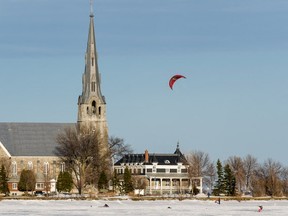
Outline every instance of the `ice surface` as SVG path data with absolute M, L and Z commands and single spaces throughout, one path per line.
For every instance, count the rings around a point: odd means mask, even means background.
M 77 216 L 114 215 L 119 216 L 123 215 L 128 216 L 132 215 L 141 216 L 173 216 L 191 215 L 208 216 L 224 215 L 227 216 L 259 215 L 271 216 L 288 215 L 288 201 L 240 201 L 222 201 L 220 205 L 212 201 L 190 200 L 177 201 L 179 200 L 153 201 L 142 201 L 120 200 L 115 201 L 95 200 L 2 200 L 0 203 L 0 215 L 3 216 L 13 215 L 46 216 L 59 216 L 63 215 L 68 216 Z M 259 205 L 263 205 L 263 211 L 258 213 Z M 103 207 L 106 203 L 109 207 Z

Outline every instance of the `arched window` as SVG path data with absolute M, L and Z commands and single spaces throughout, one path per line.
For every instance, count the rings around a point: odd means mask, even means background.
M 101 106 L 99 106 L 98 109 L 98 114 L 101 115 Z
M 94 92 L 95 92 L 96 88 L 96 82 L 91 82 L 91 91 Z
M 32 161 L 29 161 L 27 165 L 27 169 L 30 170 L 34 169 L 33 168 L 33 164 Z
M 62 162 L 60 164 L 60 171 L 63 172 L 65 171 L 65 164 L 66 163 Z
M 92 101 L 92 111 L 94 115 L 96 112 L 96 102 L 94 101 Z
M 45 176 L 46 175 L 47 175 L 49 171 L 49 163 L 48 162 L 44 162 L 43 172 Z
M 14 161 L 12 163 L 12 174 L 13 176 L 17 176 L 17 163 L 18 162 Z

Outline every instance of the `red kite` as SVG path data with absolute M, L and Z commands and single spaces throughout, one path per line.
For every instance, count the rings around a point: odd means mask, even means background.
M 174 75 L 174 76 L 170 78 L 169 83 L 170 88 L 173 90 L 173 86 L 176 81 L 181 78 L 187 78 L 185 76 L 181 75 Z

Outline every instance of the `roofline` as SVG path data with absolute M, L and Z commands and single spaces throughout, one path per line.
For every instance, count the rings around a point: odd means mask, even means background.
M 11 158 L 11 154 L 9 152 L 2 143 L 0 140 L 0 146 L 9 158 L 10 156 Z
M 33 155 L 29 156 L 25 155 L 27 156 L 16 155 L 18 156 L 11 156 L 11 159 L 16 159 L 21 158 L 19 159 L 25 158 L 23 159 L 27 158 L 42 159 L 48 158 L 51 159 L 60 160 L 60 157 L 58 156 L 53 155 L 51 156 L 37 156 Z

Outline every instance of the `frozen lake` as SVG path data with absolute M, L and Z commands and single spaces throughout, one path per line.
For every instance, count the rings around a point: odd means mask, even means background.
M 270 216 L 288 215 L 288 201 L 240 201 L 222 201 L 220 205 L 212 201 L 190 200 L 177 201 L 179 200 L 153 201 L 142 201 L 120 200 L 116 201 L 94 200 L 30 200 L 2 200 L 0 203 L 0 211 L 1 216 L 12 215 L 47 216 L 59 216 L 63 215 L 76 216 L 115 215 L 119 216 L 123 215 L 128 216 L 133 215 L 142 216 L 172 216 L 193 215 L 212 216 L 219 215 L 224 216 L 263 215 L 272 215 Z M 257 212 L 260 205 L 264 206 L 262 212 Z M 109 207 L 103 207 L 106 203 Z

